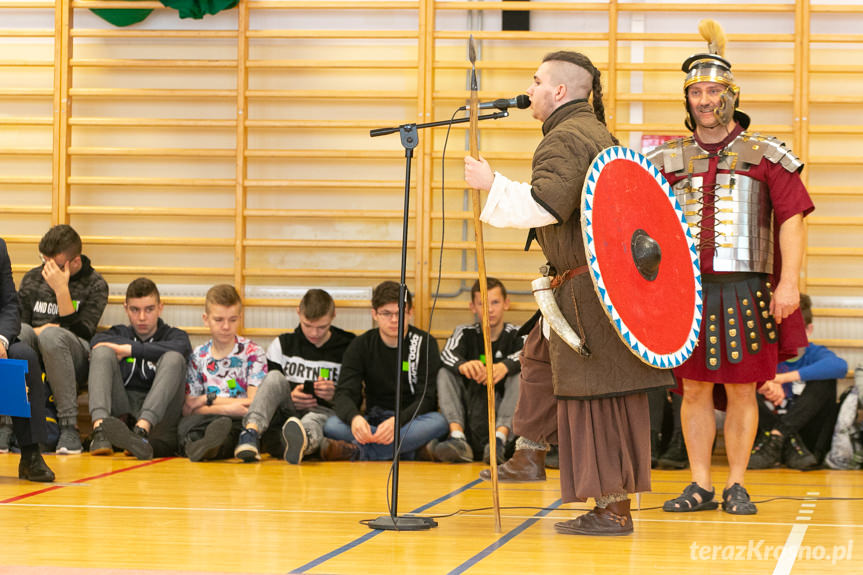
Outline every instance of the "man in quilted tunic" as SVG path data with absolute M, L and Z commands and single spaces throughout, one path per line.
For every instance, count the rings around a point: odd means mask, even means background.
M 542 327 L 548 339 L 554 390 L 557 406 L 562 500 L 568 502 L 596 498 L 596 508 L 575 519 L 555 524 L 560 533 L 588 535 L 621 535 L 633 532 L 629 494 L 650 490 L 650 441 L 647 390 L 667 387 L 673 382 L 670 373 L 647 366 L 626 347 L 607 318 L 588 273 L 581 273 L 586 263 L 579 209 L 584 180 L 589 166 L 600 151 L 617 143 L 605 126 L 599 72 L 585 55 L 574 52 L 558 52 L 547 55 L 536 72 L 529 93 L 533 117 L 542 122 L 543 138 L 534 152 L 531 183 L 514 182 L 493 171 L 485 160 L 465 159 L 465 178 L 469 185 L 490 192 L 481 219 L 496 227 L 532 228 L 556 277 L 555 299 L 565 318 L 590 347 L 591 355 L 585 358 L 552 331 Z

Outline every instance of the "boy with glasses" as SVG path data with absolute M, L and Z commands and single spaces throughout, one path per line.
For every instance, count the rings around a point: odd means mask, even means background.
M 397 357 L 398 333 L 399 283 L 386 280 L 374 289 L 372 299 L 372 317 L 379 325 L 354 339 L 345 352 L 334 398 L 334 408 L 337 415 L 329 418 L 324 429 L 325 437 L 321 445 L 321 458 L 327 460 L 385 460 L 394 457 L 394 426 L 400 425 L 401 453 L 410 453 L 426 446 L 431 441 L 445 434 L 447 430 L 446 420 L 437 410 L 436 376 L 441 364 L 437 343 L 428 333 L 408 324 L 412 314 L 412 297 L 406 290 L 402 358 Z M 398 383 L 401 387 L 401 408 L 398 421 L 395 420 L 395 371 L 400 359 L 402 366 L 401 377 Z M 366 409 L 362 412 L 363 401 Z

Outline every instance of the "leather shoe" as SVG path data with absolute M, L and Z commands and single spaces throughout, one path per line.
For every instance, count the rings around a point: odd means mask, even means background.
M 498 466 L 498 482 L 512 482 L 510 483 L 544 481 L 546 477 L 545 466 L 545 450 L 523 449 L 515 451 L 512 457 L 504 463 Z M 480 472 L 480 478 L 487 481 L 491 481 L 491 469 L 485 469 Z
M 358 446 L 352 443 L 340 440 L 327 438 L 322 439 L 320 446 L 320 456 L 323 461 L 351 461 L 359 458 L 360 450 Z
M 22 455 L 19 465 L 18 474 L 19 478 L 35 482 L 53 482 L 55 478 L 53 471 L 47 466 L 41 454 L 37 452 L 28 456 Z
M 555 528 L 559 533 L 598 536 L 614 536 L 627 535 L 633 533 L 633 524 L 630 512 L 630 499 L 610 504 L 605 509 L 596 507 L 591 511 L 572 520 L 556 523 Z

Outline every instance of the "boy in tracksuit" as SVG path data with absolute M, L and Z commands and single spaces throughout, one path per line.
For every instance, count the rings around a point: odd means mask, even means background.
M 182 411 L 187 357 L 191 351 L 190 341 L 185 331 L 167 325 L 161 318 L 163 307 L 157 286 L 150 280 L 142 277 L 131 282 L 127 289 L 124 307 L 130 323 L 117 325 L 93 337 L 89 373 L 89 400 L 93 429 L 90 453 L 94 455 L 109 455 L 117 447 L 126 450 L 139 459 L 147 460 L 155 456 L 170 456 L 176 453 L 177 427 Z M 127 424 L 116 416 L 131 416 Z
M 441 412 L 448 421 L 450 433 L 448 439 L 436 445 L 433 454 L 436 460 L 447 462 L 471 462 L 482 453 L 483 462 L 489 463 L 490 455 L 488 424 L 487 364 L 492 366 L 492 375 L 495 386 L 497 464 L 503 463 L 505 446 L 512 437 L 512 420 L 519 393 L 520 354 L 524 341 L 517 326 L 504 321 L 504 314 L 510 305 L 505 286 L 497 278 L 487 277 L 490 332 L 493 357 L 490 363 L 486 361 L 481 322 L 458 326 L 447 342 L 441 354 L 442 367 L 437 376 L 438 398 Z M 478 319 L 482 317 L 482 305 L 479 280 L 472 286 L 470 309 Z

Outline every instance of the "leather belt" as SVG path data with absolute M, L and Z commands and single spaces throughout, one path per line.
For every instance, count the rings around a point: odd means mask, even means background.
M 587 272 L 589 268 L 587 264 L 568 270 L 561 274 L 554 276 L 551 281 L 551 287 L 556 288 L 576 276 Z

